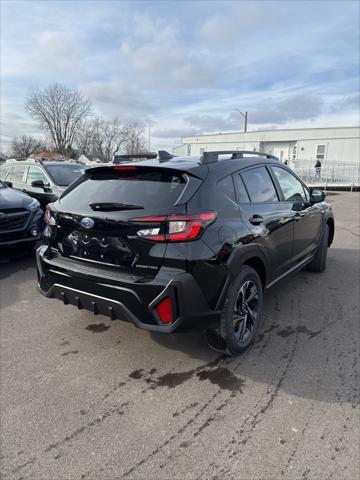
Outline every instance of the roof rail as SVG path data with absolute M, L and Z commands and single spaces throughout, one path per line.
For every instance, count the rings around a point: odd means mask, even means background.
M 230 154 L 232 159 L 242 159 L 246 155 L 263 156 L 269 159 L 279 160 L 277 157 L 271 154 L 267 153 L 254 151 L 238 150 L 231 150 L 227 151 L 215 151 L 203 152 L 200 158 L 200 164 L 204 165 L 214 163 L 219 161 L 219 155 L 225 155 Z
M 37 163 L 41 163 L 42 165 L 42 161 L 41 159 L 31 158 L 12 158 L 6 160 L 5 163 L 22 162 Z
M 157 158 L 157 153 L 155 152 L 148 152 L 146 153 L 126 154 L 115 154 L 112 163 L 115 164 L 131 161 L 145 159 L 153 159 Z

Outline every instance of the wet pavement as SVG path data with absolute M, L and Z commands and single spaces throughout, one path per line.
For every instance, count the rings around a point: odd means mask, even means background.
M 203 333 L 160 335 L 142 331 L 126 323 L 91 314 L 43 297 L 36 290 L 35 258 L 20 251 L 10 259 L 4 256 L 0 259 L 1 377 L 1 470 L 3 479 L 65 480 L 162 479 L 346 479 L 360 479 L 359 400 L 359 199 L 359 193 L 338 193 L 327 198 L 334 206 L 336 218 L 335 242 L 329 251 L 327 271 L 321 275 L 303 271 L 286 279 L 266 292 L 263 325 L 255 345 L 243 355 L 236 358 L 228 358 L 209 350 Z

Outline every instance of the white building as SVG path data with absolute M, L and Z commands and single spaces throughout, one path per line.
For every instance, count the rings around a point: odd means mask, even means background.
M 331 128 L 278 129 L 274 130 L 254 131 L 243 133 L 239 132 L 210 134 L 200 135 L 182 138 L 182 144 L 173 149 L 174 155 L 199 155 L 204 151 L 227 150 L 239 150 L 260 151 L 274 154 L 283 162 L 288 161 L 289 166 L 298 168 L 313 165 L 318 158 L 324 166 L 341 163 L 345 166 L 355 166 L 360 164 L 360 127 L 335 127 Z

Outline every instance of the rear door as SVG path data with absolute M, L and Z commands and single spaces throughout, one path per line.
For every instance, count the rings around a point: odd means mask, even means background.
M 288 204 L 280 199 L 274 183 L 266 166 L 258 166 L 243 170 L 234 176 L 240 210 L 243 220 L 251 231 L 255 241 L 266 256 L 270 267 L 270 273 L 272 278 L 269 278 L 269 282 L 288 270 L 292 260 L 293 236 L 293 218 Z
M 58 211 L 56 215 L 58 226 L 55 237 L 52 241 L 53 247 L 59 249 L 62 255 L 84 261 L 129 270 L 146 275 L 154 276 L 161 266 L 166 249 L 166 244 L 152 241 L 141 237 L 141 230 L 154 229 L 154 236 L 161 228 L 160 218 L 171 213 L 185 213 L 185 205 L 175 205 L 189 183 L 188 177 L 184 174 L 166 169 L 145 167 L 116 167 L 95 167 L 65 192 L 56 204 Z M 134 220 L 142 217 L 151 217 L 151 221 L 144 223 Z
M 311 204 L 309 193 L 300 180 L 293 175 L 290 171 L 283 167 L 273 165 L 271 168 L 280 187 L 283 196 L 283 200 L 288 204 L 294 219 L 294 249 L 293 253 L 295 262 L 299 261 L 313 252 L 317 247 L 322 232 L 323 220 L 323 209 L 321 204 Z

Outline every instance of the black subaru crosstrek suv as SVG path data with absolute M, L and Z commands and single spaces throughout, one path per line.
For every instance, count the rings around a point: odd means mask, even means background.
M 38 288 L 45 295 L 93 312 L 128 321 L 141 328 L 158 332 L 171 332 L 182 329 L 199 328 L 207 330 L 212 343 L 230 354 L 241 353 L 253 341 L 261 320 L 263 292 L 285 276 L 307 265 L 309 270 L 320 272 L 325 269 L 328 248 L 334 238 L 334 216 L 323 192 L 309 189 L 290 169 L 280 163 L 276 157 L 260 153 L 234 151 L 228 152 L 206 152 L 200 157 L 173 157 L 161 154 L 158 159 L 145 160 L 89 169 L 63 193 L 57 202 L 48 206 L 45 216 L 44 244 L 37 250 Z

